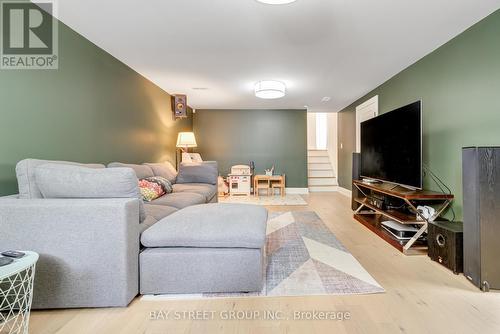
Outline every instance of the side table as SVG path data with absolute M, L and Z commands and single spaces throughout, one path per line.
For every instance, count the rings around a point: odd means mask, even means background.
M 37 253 L 24 250 L 25 256 L 18 259 L 14 259 L 14 262 L 0 268 L 0 333 L 20 333 L 24 334 L 28 333 L 29 319 L 31 307 L 33 291 L 33 284 L 35 272 L 35 266 L 39 257 Z

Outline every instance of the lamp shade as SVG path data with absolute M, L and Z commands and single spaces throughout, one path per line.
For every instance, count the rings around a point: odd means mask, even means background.
M 181 148 L 197 147 L 195 136 L 193 132 L 179 132 L 178 135 L 176 147 Z

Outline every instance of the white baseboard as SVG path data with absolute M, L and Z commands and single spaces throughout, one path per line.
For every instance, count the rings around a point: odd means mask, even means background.
M 337 185 L 333 186 L 329 186 L 327 190 L 321 191 L 322 190 L 314 191 L 315 193 L 328 192 L 337 192 L 341 194 L 350 198 L 352 197 L 352 191 L 342 187 L 341 187 Z M 313 185 L 312 187 L 314 187 Z
M 350 198 L 352 197 L 352 191 L 342 187 L 338 186 L 337 188 L 337 192 L 341 193 L 341 194 L 346 196 Z
M 307 188 L 286 188 L 285 190 L 286 194 L 307 194 L 309 193 L 309 189 Z

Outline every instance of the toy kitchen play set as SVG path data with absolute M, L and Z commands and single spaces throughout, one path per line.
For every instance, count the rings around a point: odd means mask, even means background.
M 231 196 L 236 195 L 245 195 L 249 196 L 251 193 L 251 180 L 252 174 L 251 167 L 246 165 L 236 165 L 231 167 L 231 173 L 227 176 L 227 181 L 229 185 L 229 191 Z

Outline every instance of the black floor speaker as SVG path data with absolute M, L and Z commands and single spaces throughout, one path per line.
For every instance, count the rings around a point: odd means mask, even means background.
M 354 152 L 352 156 L 352 180 L 358 180 L 360 179 L 361 167 L 361 154 L 359 153 Z M 361 196 L 361 195 L 358 189 L 353 184 L 352 187 L 352 197 L 351 201 L 352 201 L 351 207 L 352 205 L 352 210 L 357 210 L 360 205 L 359 203 L 355 201 L 355 198 L 357 198 Z
M 492 289 L 500 289 L 500 147 L 470 147 L 462 149 L 463 197 L 464 256 L 464 274 L 473 284 L 485 291 Z
M 441 264 L 451 270 L 456 274 L 463 272 L 463 224 L 459 222 L 431 222 L 428 227 L 428 254 L 431 259 Z

